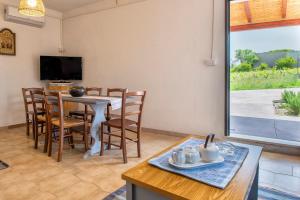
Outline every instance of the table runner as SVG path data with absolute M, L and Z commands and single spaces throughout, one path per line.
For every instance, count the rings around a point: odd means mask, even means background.
M 168 160 L 171 156 L 172 150 L 169 151 L 149 160 L 148 163 L 161 169 L 182 175 L 200 182 L 202 182 L 215 187 L 223 189 L 228 185 L 235 175 L 240 168 L 248 153 L 249 149 L 245 147 L 238 146 L 228 142 L 217 142 L 216 145 L 220 148 L 220 152 L 223 157 L 225 161 L 222 163 L 214 165 L 192 169 L 178 169 L 174 167 L 169 164 Z M 193 138 L 191 138 L 172 149 L 181 147 L 199 145 L 204 143 L 204 140 Z

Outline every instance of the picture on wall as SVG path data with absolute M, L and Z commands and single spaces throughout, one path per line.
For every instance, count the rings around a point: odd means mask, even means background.
M 16 55 L 16 37 L 15 33 L 14 33 L 9 29 L 5 28 L 0 31 L 0 55 Z

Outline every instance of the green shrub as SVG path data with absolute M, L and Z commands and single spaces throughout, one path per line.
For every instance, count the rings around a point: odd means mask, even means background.
M 231 71 L 234 72 L 248 72 L 252 70 L 253 69 L 251 65 L 251 64 L 246 63 L 242 63 L 238 65 L 234 67 L 233 67 Z
M 286 90 L 284 90 L 284 92 L 280 95 L 282 96 L 282 100 L 284 103 L 288 102 L 289 99 L 293 98 L 294 95 L 295 97 L 295 92 Z
M 277 60 L 276 59 L 275 65 L 276 63 L 275 67 L 277 70 L 281 70 L 289 68 L 293 68 L 296 63 L 297 63 L 295 59 L 293 57 L 287 56 L 282 58 L 281 58 Z
M 243 49 L 239 49 L 235 51 L 235 55 L 236 59 L 237 59 L 242 63 L 247 63 L 251 65 L 252 66 L 259 61 L 259 58 L 254 51 L 250 50 L 251 49 L 247 49 L 241 50 Z
M 300 92 L 296 93 L 292 91 L 289 91 L 285 90 L 282 94 L 282 99 L 284 103 L 282 105 L 283 108 L 287 109 L 290 114 L 293 115 L 297 115 L 297 117 L 300 113 Z
M 261 63 L 256 69 L 261 71 L 269 69 L 269 65 L 266 63 Z

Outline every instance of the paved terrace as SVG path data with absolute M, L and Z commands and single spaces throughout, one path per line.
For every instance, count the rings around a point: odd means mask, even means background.
M 287 140 L 298 141 L 300 142 L 300 117 L 290 116 L 284 116 L 275 114 L 275 112 L 272 101 L 281 99 L 281 94 L 285 89 L 269 89 L 267 90 L 253 90 L 237 91 L 231 92 L 231 133 L 271 138 Z M 298 91 L 300 92 L 300 88 L 287 89 L 289 90 Z

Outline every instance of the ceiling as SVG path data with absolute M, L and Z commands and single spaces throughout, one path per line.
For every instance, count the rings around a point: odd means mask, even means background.
M 103 0 L 43 0 L 44 3 L 46 7 L 52 9 L 63 12 L 67 11 L 84 6 L 85 5 L 92 4 L 98 2 L 105 1 Z
M 246 30 L 264 28 L 268 28 L 284 26 L 296 25 L 300 25 L 300 0 L 236 0 L 230 2 L 230 23 L 232 31 Z

